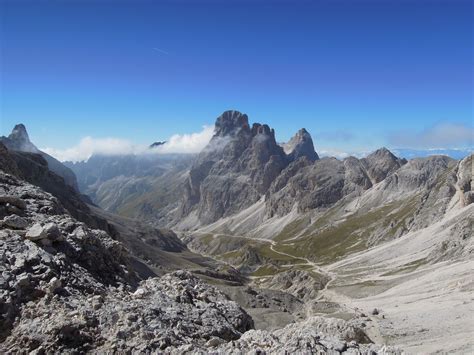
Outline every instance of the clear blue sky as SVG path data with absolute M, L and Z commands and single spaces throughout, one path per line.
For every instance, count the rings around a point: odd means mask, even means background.
M 165 139 L 172 134 L 198 132 L 204 124 L 211 124 L 223 110 L 237 109 L 248 114 L 251 121 L 266 122 L 276 129 L 279 141 L 287 140 L 299 127 L 306 127 L 315 137 L 315 147 L 338 147 L 342 149 L 370 149 L 377 146 L 403 144 L 399 138 L 405 131 L 412 135 L 412 141 L 434 128 L 455 125 L 459 129 L 473 129 L 472 1 L 383 0 L 279 1 L 64 1 L 1 1 L 1 134 L 8 133 L 15 123 L 25 122 L 35 143 L 41 147 L 65 148 L 74 144 L 83 136 L 125 138 L 144 143 Z M 445 145 L 456 146 L 447 139 Z

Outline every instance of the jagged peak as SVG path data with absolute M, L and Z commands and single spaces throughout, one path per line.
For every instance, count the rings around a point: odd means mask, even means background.
M 227 110 L 216 119 L 215 128 L 215 135 L 220 136 L 231 135 L 237 133 L 241 129 L 249 129 L 248 117 L 247 115 L 235 110 Z
M 271 138 L 275 139 L 275 132 L 273 128 L 270 128 L 267 124 L 253 123 L 251 131 L 253 136 L 260 135 L 270 136 Z
M 319 157 L 314 148 L 313 142 L 312 138 L 310 134 L 305 128 L 301 128 L 287 143 L 283 145 L 286 154 L 289 156 L 291 160 L 295 160 L 301 156 L 305 156 L 309 159 L 313 161 L 317 160 Z
M 0 138 L 5 145 L 9 150 L 16 150 L 28 152 L 36 153 L 39 151 L 34 144 L 30 141 L 25 125 L 21 124 L 16 124 L 9 136 Z
M 18 141 L 31 143 L 26 129 L 25 125 L 20 123 L 20 124 L 15 125 L 15 126 L 10 134 L 8 138 L 12 140 Z

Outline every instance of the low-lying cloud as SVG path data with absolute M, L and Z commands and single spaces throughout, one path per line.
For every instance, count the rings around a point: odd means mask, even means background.
M 163 145 L 150 149 L 149 145 L 135 144 L 128 140 L 110 137 L 106 138 L 95 138 L 88 136 L 81 139 L 78 144 L 66 149 L 57 149 L 49 147 L 40 149 L 61 161 L 71 161 L 75 162 L 88 160 L 93 154 L 108 155 L 120 155 L 133 154 L 137 155 L 142 154 L 191 154 L 198 153 L 209 143 L 214 131 L 214 126 L 204 126 L 201 132 L 186 134 L 176 134 L 170 137 Z
M 340 160 L 342 160 L 350 156 L 355 156 L 353 157 L 361 158 L 367 155 L 368 151 L 364 150 L 358 151 L 345 151 L 334 148 L 322 148 L 316 151 L 320 157 L 334 157 Z
M 184 154 L 195 153 L 199 153 L 209 142 L 213 135 L 214 131 L 214 126 L 204 126 L 202 131 L 200 132 L 188 134 L 176 134 L 170 137 L 166 142 L 166 143 L 153 149 L 155 152 L 166 154 L 171 153 L 180 153 Z
M 474 142 L 474 128 L 465 124 L 455 123 L 440 123 L 419 132 L 400 131 L 390 134 L 388 138 L 390 145 L 401 148 L 447 148 L 472 146 Z

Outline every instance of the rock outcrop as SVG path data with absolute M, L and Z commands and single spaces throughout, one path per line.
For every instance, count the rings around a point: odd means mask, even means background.
M 167 276 L 140 281 L 139 272 L 134 269 L 131 256 L 121 243 L 114 240 L 104 231 L 91 229 L 71 217 L 56 198 L 36 187 L 0 171 L 0 215 L 2 226 L 0 233 L 0 352 L 35 351 L 39 352 L 130 351 L 147 352 L 178 348 L 185 345 L 203 346 L 212 338 L 228 341 L 238 339 L 241 334 L 252 327 L 252 320 L 236 303 L 229 301 L 225 295 L 200 281 L 188 272 L 176 272 Z M 12 211 L 8 205 L 15 205 L 17 209 Z
M 379 345 L 368 344 L 370 341 L 364 333 L 355 325 L 341 319 L 331 319 L 320 317 L 313 317 L 303 322 L 291 324 L 282 329 L 279 329 L 272 332 L 259 330 L 253 330 L 245 333 L 239 340 L 225 344 L 217 348 L 218 351 L 228 354 L 256 353 L 263 354 L 289 354 L 293 353 L 322 354 L 402 354 L 402 351 L 394 347 L 382 347 Z
M 287 157 L 282 148 L 276 143 L 274 131 L 268 125 L 255 123 L 250 128 L 247 115 L 236 111 L 227 111 L 217 118 L 215 126 L 215 133 L 210 142 L 199 155 L 190 171 L 188 180 L 185 185 L 184 196 L 179 212 L 181 218 L 195 210 L 199 220 L 203 223 L 210 223 L 220 218 L 237 212 L 249 206 L 259 200 L 273 181 L 287 165 Z
M 400 168 L 404 164 L 408 161 L 398 158 L 391 152 L 386 148 L 381 148 L 370 154 L 366 158 L 362 158 L 361 161 L 362 165 L 365 167 L 367 174 L 371 180 L 374 184 L 379 182 L 386 178 L 389 175 Z
M 103 219 L 93 215 L 87 203 L 89 201 L 87 197 L 78 193 L 74 188 L 65 183 L 64 179 L 49 169 L 49 165 L 40 153 L 32 153 L 15 150 L 8 150 L 2 144 L 3 150 L 0 146 L 0 160 L 6 163 L 0 167 L 2 170 L 31 183 L 54 195 L 61 203 L 64 208 L 75 218 L 87 224 L 91 227 L 103 229 L 110 232 L 109 224 Z
M 346 197 L 354 197 L 358 196 L 399 169 L 406 161 L 397 158 L 385 147 L 374 152 L 365 158 L 359 159 L 350 156 L 342 161 L 335 158 L 323 158 L 312 163 L 308 160 L 300 159 L 288 166 L 275 180 L 267 192 L 266 201 L 266 207 L 267 215 L 271 217 L 275 215 L 282 216 L 290 212 L 296 205 L 298 212 L 305 212 L 319 208 L 327 208 Z
M 284 151 L 288 156 L 291 162 L 303 156 L 307 158 L 312 161 L 319 159 L 317 153 L 315 152 L 313 142 L 310 134 L 306 130 L 305 128 L 302 128 L 291 138 L 289 142 L 283 144 Z
M 79 191 L 76 177 L 71 170 L 56 159 L 37 148 L 30 140 L 26 129 L 23 124 L 17 124 L 8 137 L 2 136 L 0 140 L 10 151 L 14 151 L 38 154 L 42 156 L 47 163 L 50 170 L 59 176 L 63 178 L 65 183 L 71 187 L 77 192 Z

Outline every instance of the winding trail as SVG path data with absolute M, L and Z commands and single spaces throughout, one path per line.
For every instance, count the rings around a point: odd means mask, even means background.
M 245 239 L 250 241 L 266 243 L 270 244 L 270 250 L 274 253 L 300 261 L 304 259 L 305 263 L 289 264 L 286 266 L 299 266 L 310 265 L 310 269 L 329 278 L 329 280 L 324 286 L 324 288 L 318 291 L 318 296 L 313 302 L 326 301 L 336 303 L 346 312 L 354 314 L 360 314 L 360 309 L 353 304 L 353 300 L 349 297 L 338 292 L 333 289 L 329 289 L 329 286 L 336 280 L 338 276 L 336 272 L 330 271 L 305 257 L 300 257 L 274 249 L 279 244 L 272 240 L 255 238 L 238 235 L 227 234 L 223 233 L 209 233 L 196 231 L 191 233 L 206 235 L 211 235 L 214 237 L 224 236 L 225 237 Z M 370 339 L 376 343 L 381 344 L 385 343 L 385 340 L 380 331 L 380 328 L 378 324 L 378 319 L 370 315 L 369 312 L 366 312 L 367 318 L 370 319 L 370 324 L 365 330 Z M 253 276 L 249 279 L 258 279 L 267 276 Z M 307 317 L 312 316 L 311 312 L 308 308 L 306 313 Z

